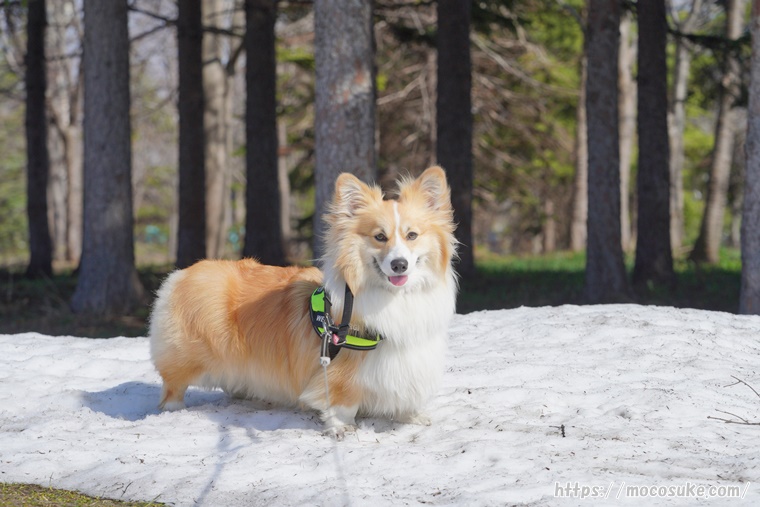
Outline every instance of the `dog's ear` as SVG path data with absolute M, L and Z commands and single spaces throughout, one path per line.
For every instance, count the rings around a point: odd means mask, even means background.
M 427 169 L 416 179 L 411 181 L 407 180 L 402 182 L 399 187 L 399 194 L 402 199 L 407 198 L 410 192 L 414 192 L 424 197 L 426 203 L 429 208 L 436 210 L 451 210 L 451 197 L 449 188 L 444 170 L 439 166 L 432 166 Z
M 352 217 L 359 210 L 366 207 L 375 198 L 374 193 L 375 189 L 371 188 L 352 174 L 348 173 L 341 173 L 336 181 L 335 190 L 332 206 L 332 212 L 338 214 L 345 214 Z

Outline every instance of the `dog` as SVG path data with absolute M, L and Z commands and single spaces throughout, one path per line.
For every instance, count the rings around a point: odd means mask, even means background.
M 184 394 L 189 385 L 222 389 L 231 395 L 316 410 L 324 424 L 324 433 L 341 439 L 346 431 L 355 431 L 355 416 L 381 417 L 404 423 L 429 425 L 432 421 L 420 411 L 440 385 L 447 346 L 447 331 L 455 309 L 458 279 L 453 266 L 457 245 L 450 194 L 444 170 L 436 165 L 425 170 L 419 177 L 400 180 L 395 197 L 386 200 L 378 186 L 369 186 L 347 172 L 336 179 L 334 197 L 324 217 L 327 224 L 322 270 L 314 267 L 273 267 L 248 259 L 236 261 L 204 260 L 169 275 L 160 288 L 151 314 L 149 334 L 152 360 L 163 381 L 160 409 L 175 410 L 184 408 Z M 328 361 L 327 348 L 332 349 L 333 359 Z

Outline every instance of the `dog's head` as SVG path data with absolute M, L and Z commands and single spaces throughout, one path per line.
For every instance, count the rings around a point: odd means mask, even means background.
M 326 218 L 328 224 L 323 265 L 326 270 L 337 270 L 356 294 L 369 286 L 385 288 L 390 291 L 409 291 L 443 280 L 451 268 L 451 262 L 457 250 L 449 188 L 442 168 L 435 166 L 425 170 L 417 179 L 407 178 L 400 180 L 395 198 L 385 200 L 379 187 L 367 185 L 351 174 L 341 174 L 336 181 L 335 194 Z

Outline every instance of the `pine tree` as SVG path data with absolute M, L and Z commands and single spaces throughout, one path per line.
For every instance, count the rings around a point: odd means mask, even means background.
M 132 200 L 129 75 L 129 44 L 126 0 L 111 1 L 85 0 L 84 5 L 84 223 L 83 252 L 77 286 L 71 304 L 75 312 L 99 315 L 121 315 L 133 309 L 143 295 L 134 262 L 133 215 Z
M 628 284 L 624 268 L 621 244 L 618 100 L 618 63 L 619 29 L 621 18 L 621 1 L 590 0 L 589 5 L 586 49 L 588 70 L 586 96 L 588 130 L 588 203 L 587 256 L 585 276 L 585 297 L 590 302 L 607 302 L 624 298 L 628 291 Z

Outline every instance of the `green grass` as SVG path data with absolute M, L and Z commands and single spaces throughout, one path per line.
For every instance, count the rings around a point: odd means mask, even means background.
M 487 257 L 478 262 L 476 276 L 460 280 L 461 291 L 458 299 L 457 308 L 459 313 L 467 313 L 478 310 L 566 304 L 579 302 L 583 288 L 585 256 L 578 254 L 564 252 L 550 255 L 529 257 L 510 256 L 506 257 Z
M 67 490 L 62 490 L 26 484 L 8 484 L 0 483 L 0 507 L 131 507 L 143 507 L 164 505 L 159 503 L 128 502 L 91 497 Z
M 461 280 L 461 291 L 458 301 L 458 312 L 463 313 L 485 309 L 514 308 L 521 306 L 539 306 L 584 303 L 583 295 L 585 255 L 580 253 L 561 252 L 549 255 L 525 257 L 517 256 L 481 258 L 478 263 L 476 276 Z M 686 260 L 678 259 L 674 265 L 677 281 L 673 289 L 654 286 L 639 289 L 631 295 L 630 302 L 637 303 L 732 312 L 737 312 L 740 286 L 741 264 L 739 251 L 727 249 L 721 252 L 721 262 L 715 266 L 698 265 Z M 633 256 L 625 259 L 629 276 L 633 265 Z

